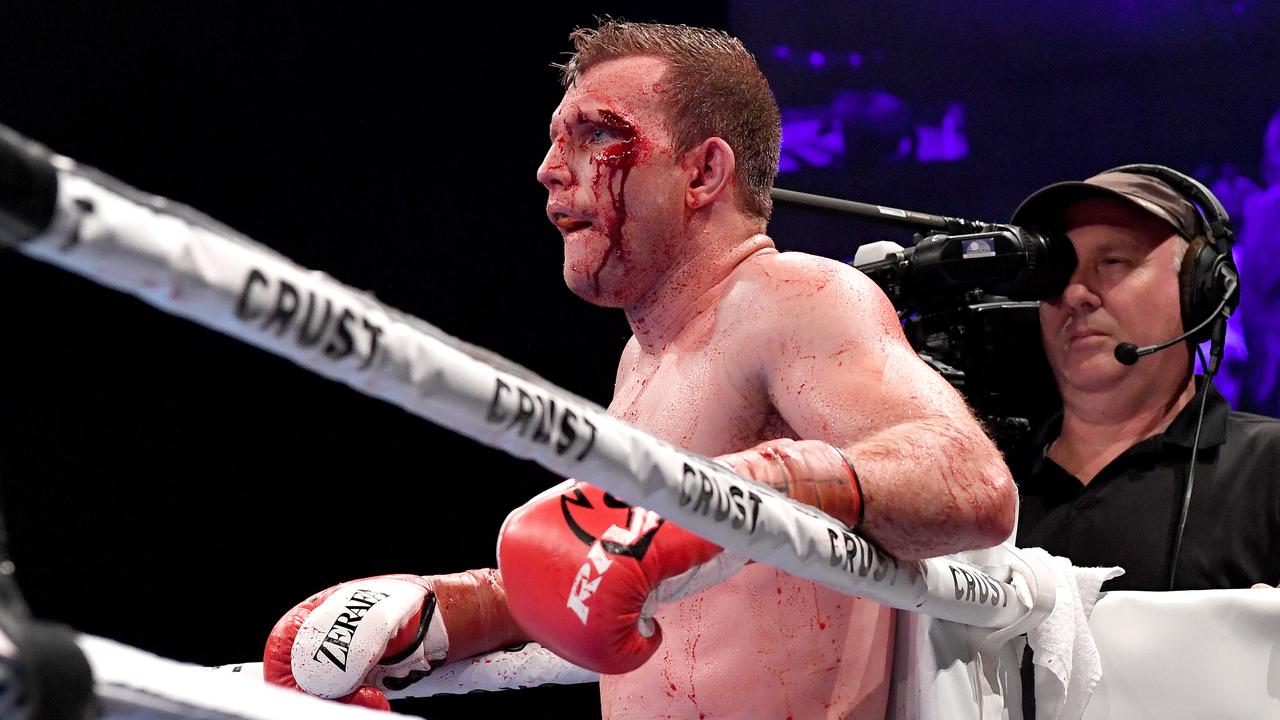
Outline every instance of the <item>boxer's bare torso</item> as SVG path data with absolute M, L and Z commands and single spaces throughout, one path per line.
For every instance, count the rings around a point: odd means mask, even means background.
M 610 412 L 673 443 L 708 456 L 723 455 L 778 437 L 814 438 L 847 444 L 872 408 L 856 411 L 856 401 L 823 398 L 830 388 L 808 387 L 802 375 L 789 375 L 788 368 L 816 362 L 851 373 L 863 371 L 853 353 L 875 333 L 894 337 L 858 307 L 862 301 L 882 310 L 860 275 L 833 262 L 796 254 L 779 254 L 757 237 L 759 247 L 698 302 L 686 306 L 687 322 L 660 352 L 649 352 L 634 338 L 623 353 Z M 752 565 L 725 583 L 662 610 L 658 616 L 665 634 L 661 649 L 641 670 L 602 679 L 602 708 L 607 718 L 846 718 L 883 718 L 887 696 L 893 632 L 893 612 L 869 601 L 848 597 L 762 565 Z M 824 330 L 843 332 L 868 324 L 864 338 L 828 337 Z M 806 395 L 827 409 L 793 410 Z M 791 397 L 779 404 L 774 398 L 783 393 Z M 841 316 L 834 324 L 826 316 L 831 312 Z

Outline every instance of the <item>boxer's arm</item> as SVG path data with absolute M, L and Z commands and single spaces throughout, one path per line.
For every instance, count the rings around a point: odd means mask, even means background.
M 506 593 L 500 572 L 494 568 L 432 577 L 438 607 L 450 639 L 446 661 L 451 662 L 527 642 L 531 639 L 512 617 L 507 604 Z
M 383 692 L 416 680 L 439 665 L 529 640 L 510 614 L 501 577 L 496 570 L 487 569 L 440 576 L 390 575 L 363 579 L 337 585 L 298 604 L 282 617 L 270 633 L 264 651 L 264 678 L 269 682 L 349 703 L 384 709 L 389 706 Z
M 891 553 L 902 558 L 919 558 L 998 544 L 1012 532 L 1017 500 L 1011 477 L 999 453 L 957 392 L 917 356 L 906 340 L 891 304 L 873 283 L 852 268 L 819 258 L 779 256 L 781 266 L 770 273 L 773 302 L 766 337 L 756 337 L 758 366 L 774 406 L 799 437 L 829 441 L 842 449 L 856 473 L 862 496 L 860 532 Z

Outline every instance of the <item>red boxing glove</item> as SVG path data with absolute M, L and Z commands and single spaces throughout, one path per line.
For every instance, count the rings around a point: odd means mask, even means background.
M 653 617 L 659 603 L 689 595 L 728 577 L 746 562 L 722 552 L 721 548 L 668 522 L 649 510 L 624 504 L 590 484 L 571 481 L 543 493 L 509 515 L 499 536 L 498 559 L 512 615 L 534 640 L 581 667 L 610 675 L 627 672 L 641 666 L 660 645 L 662 634 Z
M 444 576 L 386 575 L 336 585 L 295 606 L 272 628 L 264 652 L 264 680 L 321 697 L 377 709 L 390 709 L 384 690 L 400 690 L 425 676 L 445 662 L 503 647 L 525 639 L 506 610 L 505 593 L 495 570 L 481 570 Z
M 715 461 L 728 467 L 738 474 L 770 487 L 800 502 L 817 508 L 854 529 L 862 524 L 864 513 L 864 498 L 858 476 L 846 455 L 836 446 L 821 441 L 784 439 L 767 441 L 747 450 L 717 457 Z

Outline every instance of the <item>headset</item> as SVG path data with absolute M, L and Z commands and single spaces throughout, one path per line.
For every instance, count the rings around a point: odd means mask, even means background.
M 1219 367 L 1224 350 L 1227 320 L 1239 303 L 1239 277 L 1232 253 L 1234 234 L 1228 214 L 1215 196 L 1198 180 L 1165 166 L 1152 164 L 1128 164 L 1105 171 L 1144 175 L 1161 181 L 1179 193 L 1196 208 L 1203 232 L 1191 239 L 1178 269 L 1182 320 L 1187 332 L 1167 342 L 1141 347 L 1128 343 L 1120 343 L 1115 350 L 1116 360 L 1131 366 L 1142 356 L 1156 352 L 1183 340 L 1199 343 L 1211 338 L 1210 360 L 1205 369 L 1206 382 L 1201 395 L 1181 511 L 1171 549 L 1169 591 L 1174 589 L 1181 544 L 1193 490 L 1199 441 L 1206 401 L 1213 378 Z

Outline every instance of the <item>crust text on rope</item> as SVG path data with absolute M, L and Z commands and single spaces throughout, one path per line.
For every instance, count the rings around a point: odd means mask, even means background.
M 485 418 L 486 423 L 497 425 L 505 424 L 507 430 L 518 427 L 517 434 L 534 442 L 553 447 L 557 455 L 563 456 L 572 449 L 580 447 L 574 459 L 582 461 L 594 447 L 596 435 L 596 426 L 582 414 L 575 412 L 563 402 L 558 406 L 555 399 L 538 392 L 508 383 L 496 377 L 494 390 Z
M 707 516 L 720 523 L 729 518 L 732 529 L 747 527 L 748 534 L 755 532 L 759 515 L 758 511 L 762 500 L 761 496 L 749 490 L 745 490 L 734 485 L 725 486 L 716 482 L 704 472 L 684 462 L 679 502 L 680 507 Z
M 827 528 L 831 554 L 828 563 L 833 567 L 843 566 L 845 571 L 850 574 L 865 578 L 869 576 L 873 581 L 882 582 L 892 567 L 895 575 L 889 581 L 890 586 L 896 581 L 898 565 L 896 560 L 880 551 L 863 538 L 850 532 Z
M 367 354 L 358 369 L 364 370 L 370 366 L 377 354 L 379 338 L 384 330 L 367 318 L 357 316 L 351 309 L 343 307 L 335 314 L 334 301 L 327 297 L 321 297 L 313 290 L 302 291 L 284 279 L 276 280 L 273 300 L 267 296 L 273 283 L 263 271 L 253 267 L 246 277 L 236 304 L 235 313 L 237 318 L 247 323 L 260 320 L 260 330 L 274 330 L 277 336 L 283 337 L 286 331 L 293 331 L 294 340 L 299 348 L 307 349 L 318 346 L 324 340 L 323 354 L 332 360 L 339 361 L 357 351 L 359 336 L 367 336 Z
M 952 565 L 950 568 L 956 599 L 983 604 L 988 604 L 994 607 L 1007 607 L 1009 598 L 1001 584 L 986 576 Z

